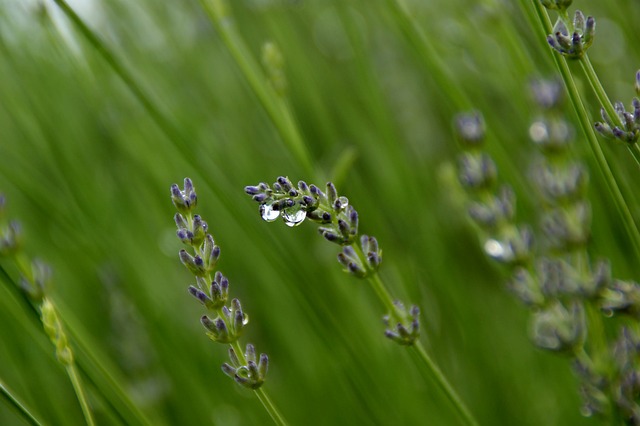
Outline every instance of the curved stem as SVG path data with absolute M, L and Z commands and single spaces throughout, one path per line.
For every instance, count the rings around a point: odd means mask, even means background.
M 81 406 L 86 422 L 88 426 L 95 426 L 94 420 L 86 398 L 86 395 L 76 368 L 75 363 L 72 363 L 68 365 L 67 364 L 66 369 L 67 373 L 72 383 L 73 387 Z
M 41 426 L 41 424 L 23 403 L 15 397 L 12 392 L 8 389 L 4 383 L 0 379 L 0 396 L 21 415 L 22 419 L 28 423 L 33 426 Z
M 444 375 L 428 354 L 420 342 L 416 341 L 410 348 L 416 353 L 426 369 L 429 376 L 434 379 L 440 389 L 454 406 L 457 412 L 467 425 L 479 425 L 475 419 Z M 376 294 L 395 321 L 401 322 L 403 317 L 399 309 L 395 304 L 391 294 L 389 293 L 377 272 L 373 272 L 368 278 Z M 351 245 L 359 258 L 364 259 L 364 255 L 361 247 L 357 244 Z
M 276 407 L 268 396 L 265 390 L 261 387 L 255 391 L 256 395 L 262 404 L 268 412 L 273 420 L 275 424 L 283 426 L 287 425 L 287 423 Z
M 553 54 L 553 58 L 555 62 L 567 89 L 570 100 L 575 110 L 599 169 L 603 177 L 624 224 L 636 254 L 640 258 L 640 233 L 627 204 L 612 172 L 601 148 L 587 112 L 569 68 L 566 60 L 558 55 Z M 552 31 L 552 27 L 543 5 L 538 0 L 532 0 L 541 25 L 541 33 L 545 36 Z
M 587 54 L 585 53 L 580 59 L 580 64 L 590 84 L 600 103 L 605 110 L 611 121 L 618 127 L 622 128 L 623 124 L 620 118 L 616 112 L 613 105 L 607 95 L 597 75 Z
M 299 131 L 296 122 L 289 106 L 284 98 L 278 95 L 268 82 L 262 70 L 251 54 L 244 41 L 233 25 L 228 9 L 228 5 L 222 0 L 199 0 L 202 6 L 220 35 L 224 43 L 234 59 L 248 83 L 279 132 L 284 142 L 307 173 L 312 174 L 314 170 L 310 155 Z
M 456 408 L 458 412 L 463 418 L 468 425 L 479 425 L 448 381 L 444 375 L 428 354 L 421 343 L 418 340 L 411 348 L 420 358 L 428 369 L 443 393 L 447 396 L 450 401 Z

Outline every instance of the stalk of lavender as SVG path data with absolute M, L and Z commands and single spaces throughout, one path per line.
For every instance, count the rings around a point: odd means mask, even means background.
M 280 176 L 272 186 L 262 182 L 255 186 L 245 186 L 245 192 L 258 202 L 260 214 L 263 220 L 271 222 L 281 217 L 289 227 L 300 225 L 306 218 L 322 226 L 317 229 L 325 239 L 342 247 L 342 251 L 336 256 L 346 272 L 356 277 L 368 279 L 376 294 L 387 310 L 387 314 L 383 319 L 387 327 L 385 334 L 389 339 L 414 351 L 424 364 L 432 377 L 453 405 L 460 416 L 467 424 L 476 425 L 476 421 L 435 363 L 427 353 L 419 340 L 419 308 L 415 305 L 408 309 L 399 301 L 393 298 L 383 283 L 377 271 L 382 261 L 382 251 L 375 236 L 359 235 L 358 228 L 358 213 L 346 197 L 339 195 L 333 183 L 327 183 L 325 192 L 315 185 L 300 181 L 296 187 L 287 177 Z
M 95 424 L 92 412 L 87 400 L 85 391 L 76 364 L 73 350 L 69 344 L 67 336 L 55 306 L 51 298 L 48 294 L 48 289 L 51 279 L 51 268 L 42 261 L 29 259 L 22 249 L 22 236 L 21 227 L 17 221 L 4 222 L 4 217 L 6 200 L 4 196 L 0 195 L 0 253 L 0 257 L 7 258 L 13 262 L 20 275 L 20 288 L 39 309 L 41 322 L 47 335 L 56 349 L 56 356 L 61 365 L 63 365 L 71 382 L 82 410 L 87 425 L 91 426 Z
M 614 125 L 610 128 L 613 135 L 613 128 L 624 129 L 623 121 L 620 115 L 611 104 L 591 65 L 586 52 L 593 42 L 595 34 L 595 20 L 591 17 L 586 18 L 579 10 L 575 14 L 572 22 L 569 18 L 567 10 L 573 0 L 532 0 L 539 23 L 539 31 L 547 36 L 547 40 L 551 46 L 558 54 L 552 56 L 563 79 L 570 98 L 597 164 L 621 217 L 635 251 L 636 256 L 640 256 L 640 232 L 631 213 L 629 206 L 618 186 L 616 179 L 598 142 L 595 130 L 566 60 L 580 60 L 590 82 L 604 109 L 603 118 L 605 123 Z M 559 16 L 555 26 L 551 24 L 548 14 L 545 8 L 557 11 Z M 626 145 L 637 162 L 639 157 L 635 152 L 640 150 L 636 143 L 630 143 Z M 603 124 L 596 124 L 596 129 L 608 137 L 610 133 Z M 527 9 L 526 4 L 527 0 L 521 0 L 522 6 Z
M 182 191 L 175 183 L 171 187 L 171 200 L 178 211 L 174 217 L 177 228 L 177 236 L 190 250 L 181 249 L 178 256 L 184 265 L 195 277 L 195 285 L 189 285 L 188 292 L 203 305 L 213 316 L 203 315 L 201 321 L 209 338 L 215 342 L 229 345 L 229 363 L 222 364 L 222 371 L 243 387 L 253 390 L 260 401 L 275 423 L 279 425 L 287 425 L 285 420 L 262 387 L 267 373 L 269 362 L 268 356 L 263 353 L 258 357 L 252 344 L 246 344 L 246 353 L 238 341 L 249 321 L 249 317 L 242 309 L 240 301 L 234 297 L 227 306 L 229 291 L 229 281 L 220 271 L 216 271 L 216 265 L 220 256 L 220 248 L 216 245 L 212 236 L 208 231 L 208 225 L 200 216 L 194 213 L 197 203 L 197 196 L 192 181 L 185 177 Z
M 461 115 L 458 121 L 459 134 L 466 151 L 461 157 L 460 167 L 461 181 L 472 199 L 469 210 L 470 216 L 484 233 L 486 252 L 511 267 L 512 277 L 508 286 L 525 304 L 533 309 L 532 322 L 533 341 L 539 348 L 568 355 L 581 382 L 581 391 L 584 401 L 583 414 L 600 416 L 614 423 L 638 424 L 640 410 L 635 402 L 639 394 L 637 384 L 638 363 L 632 358 L 639 353 L 637 323 L 620 327 L 620 337 L 615 341 L 606 333 L 600 310 L 604 309 L 609 317 L 616 311 L 635 311 L 633 300 L 638 288 L 637 284 L 612 279 L 608 261 L 592 262 L 587 252 L 590 233 L 591 209 L 585 194 L 589 175 L 584 165 L 572 158 L 570 148 L 573 132 L 559 110 L 561 90 L 557 82 L 535 82 L 533 95 L 544 111 L 530 128 L 530 136 L 542 152 L 531 171 L 541 208 L 539 244 L 535 254 L 530 231 L 526 246 L 521 245 L 522 240 L 499 237 L 514 228 L 515 200 L 512 194 L 507 197 L 495 192 L 496 170 L 490 158 L 480 150 L 482 140 L 481 121 L 477 114 Z

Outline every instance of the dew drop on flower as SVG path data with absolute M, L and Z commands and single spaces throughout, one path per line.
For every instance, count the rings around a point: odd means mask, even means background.
M 609 318 L 613 317 L 614 313 L 613 309 L 605 308 L 601 310 L 603 311 L 602 312 L 605 317 Z
M 290 209 L 285 209 L 282 214 L 284 220 L 287 225 L 291 227 L 296 226 L 300 224 L 305 220 L 306 216 L 306 211 L 298 206 Z
M 529 131 L 529 136 L 534 142 L 539 143 L 546 141 L 549 137 L 549 132 L 547 127 L 545 123 L 541 121 L 536 121 L 530 126 Z
M 263 204 L 261 205 L 260 206 L 260 212 L 262 219 L 268 222 L 271 222 L 276 220 L 280 215 L 280 211 L 278 210 L 273 209 L 272 205 L 270 204 Z
M 495 259 L 500 261 L 507 262 L 513 259 L 514 255 L 512 248 L 508 245 L 494 239 L 488 239 L 484 245 L 484 251 L 491 257 Z
M 594 414 L 592 408 L 586 405 L 585 405 L 580 408 L 580 410 L 581 414 L 585 417 L 590 417 Z

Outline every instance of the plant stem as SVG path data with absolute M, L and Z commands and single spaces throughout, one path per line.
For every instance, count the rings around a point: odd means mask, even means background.
M 23 403 L 19 401 L 0 379 L 0 394 L 3 399 L 18 412 L 25 421 L 31 425 L 36 426 L 41 426 L 41 424 Z
M 79 402 L 81 406 L 84 416 L 88 426 L 95 426 L 91 411 L 88 404 L 82 383 L 79 376 L 74 362 L 66 366 L 67 375 L 68 374 L 73 386 Z
M 278 95 L 270 85 L 261 68 L 251 54 L 249 49 L 231 21 L 232 18 L 228 10 L 228 6 L 224 0 L 199 0 L 202 6 L 220 35 L 227 48 L 236 62 L 248 83 L 279 132 L 284 142 L 294 155 L 297 160 L 308 174 L 313 174 L 314 169 L 309 152 L 298 129 L 296 122 L 289 106 L 284 98 Z
M 574 108 L 586 137 L 599 169 L 603 176 L 606 184 L 621 217 L 635 251 L 636 256 L 640 258 L 640 233 L 631 213 L 621 192 L 600 145 L 589 117 L 574 80 L 569 69 L 566 59 L 553 53 L 553 58 L 564 82 L 568 92 L 570 100 Z M 539 31 L 544 37 L 552 31 L 551 23 L 543 5 L 538 0 L 532 0 L 540 23 Z
M 456 408 L 458 412 L 463 418 L 467 424 L 478 426 L 477 422 L 450 384 L 442 372 L 427 353 L 420 341 L 418 341 L 410 348 L 418 355 L 435 379 L 437 384 Z
M 435 381 L 441 390 L 453 405 L 458 413 L 468 425 L 479 425 L 475 419 L 457 394 L 444 375 L 428 354 L 420 342 L 417 341 L 410 347 L 418 356 L 426 368 L 426 370 Z M 376 294 L 395 321 L 402 321 L 402 314 L 397 306 L 393 303 L 394 301 L 377 272 L 373 272 L 368 278 Z M 365 258 L 361 247 L 357 244 L 353 244 L 352 246 L 357 254 L 361 259 Z
M 262 387 L 260 387 L 254 391 L 257 397 L 276 425 L 281 426 L 287 426 L 287 422 L 281 414 L 273 402 L 272 402 L 267 393 Z M 246 365 L 247 362 L 244 353 L 243 349 L 237 340 L 229 345 L 234 349 L 239 360 L 242 364 Z
M 56 4 L 72 23 L 76 26 L 78 30 L 97 51 L 120 78 L 148 112 L 152 119 L 165 134 L 174 141 L 181 141 L 185 140 L 178 129 L 172 124 L 151 99 L 135 78 L 125 68 L 112 52 L 86 24 L 82 19 L 69 5 L 65 0 L 53 0 Z
M 623 124 L 620 118 L 616 112 L 603 87 L 597 75 L 587 54 L 585 53 L 580 59 L 580 64 L 584 72 L 586 77 L 590 84 L 600 103 L 605 110 L 607 114 L 614 124 L 622 129 Z

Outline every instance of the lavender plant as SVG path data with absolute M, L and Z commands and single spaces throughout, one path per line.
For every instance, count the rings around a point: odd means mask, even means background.
M 359 220 L 357 212 L 346 196 L 339 195 L 335 186 L 331 181 L 326 184 L 326 193 L 317 186 L 300 180 L 295 187 L 288 177 L 280 176 L 272 185 L 262 182 L 257 185 L 245 187 L 245 192 L 259 204 L 259 211 L 263 221 L 272 222 L 280 218 L 290 227 L 298 226 L 306 219 L 319 224 L 318 231 L 326 240 L 342 247 L 342 251 L 337 256 L 338 262 L 342 265 L 345 272 L 355 277 L 368 279 L 381 302 L 386 306 L 387 314 L 382 318 L 386 326 L 385 336 L 396 343 L 415 350 L 441 389 L 449 399 L 465 422 L 472 425 L 477 423 L 460 398 L 439 369 L 426 352 L 418 339 L 420 334 L 419 317 L 420 310 L 415 304 L 407 309 L 401 301 L 393 299 L 378 274 L 378 269 L 382 261 L 382 251 L 375 236 L 360 235 L 358 230 Z
M 623 124 L 618 114 L 609 99 L 586 53 L 586 49 L 592 44 L 595 33 L 595 18 L 585 18 L 581 12 L 577 11 L 572 22 L 569 18 L 568 7 L 572 4 L 572 0 L 533 0 L 533 4 L 538 20 L 538 29 L 542 34 L 546 34 L 547 40 L 558 55 L 553 55 L 553 59 L 559 71 L 569 95 L 570 100 L 576 113 L 600 172 L 603 176 L 608 189 L 629 235 L 629 239 L 633 245 L 636 255 L 640 256 L 640 231 L 632 215 L 627 202 L 620 189 L 617 181 L 621 178 L 616 178 L 598 141 L 595 130 L 566 59 L 578 60 L 595 94 L 615 127 L 622 128 Z M 631 144 L 626 147 L 639 165 L 638 152 L 640 148 L 635 144 Z M 557 10 L 558 18 L 554 27 L 545 9 Z M 527 0 L 521 0 L 522 7 L 526 9 Z M 607 133 L 606 129 L 602 128 Z
M 199 215 L 194 213 L 198 199 L 191 179 L 185 177 L 182 191 L 176 183 L 171 186 L 171 199 L 178 212 L 174 216 L 177 229 L 177 236 L 181 242 L 191 249 L 191 253 L 184 249 L 180 250 L 179 257 L 184 266 L 195 276 L 195 285 L 190 285 L 188 291 L 196 299 L 215 317 L 203 315 L 200 320 L 206 331 L 207 336 L 215 342 L 229 345 L 228 351 L 230 363 L 222 363 L 222 371 L 240 385 L 253 391 L 276 424 L 287 425 L 285 420 L 262 387 L 265 380 L 269 364 L 268 356 L 263 353 L 257 356 L 254 346 L 248 342 L 245 352 L 238 341 L 249 321 L 248 315 L 243 311 L 240 301 L 236 298 L 232 299 L 227 307 L 229 292 L 229 281 L 216 267 L 220 254 L 220 248 L 216 245 L 212 235 L 208 231 L 208 225 Z
M 606 333 L 601 312 L 610 317 L 616 311 L 634 311 L 631 293 L 635 293 L 637 284 L 612 279 L 608 260 L 593 262 L 587 252 L 590 233 L 591 209 L 586 193 L 588 174 L 585 166 L 571 156 L 570 143 L 573 137 L 573 129 L 560 113 L 559 104 L 561 91 L 557 82 L 537 82 L 534 86 L 534 96 L 544 113 L 530 126 L 530 136 L 542 153 L 532 166 L 532 177 L 541 209 L 538 244 L 534 245 L 531 227 L 515 225 L 515 197 L 509 187 L 496 188 L 496 168 L 490 157 L 482 151 L 481 119 L 478 113 L 464 114 L 457 119 L 458 134 L 465 152 L 460 157 L 460 181 L 469 195 L 469 216 L 483 233 L 484 247 L 488 255 L 508 265 L 512 275 L 508 286 L 519 299 L 532 309 L 532 339 L 539 348 L 568 355 L 573 361 L 574 370 L 580 381 L 580 388 L 584 403 L 583 415 L 598 415 L 614 423 L 638 424 L 640 389 L 637 384 L 638 364 L 634 360 L 637 355 L 637 320 L 616 322 L 620 337 L 614 338 Z
M 39 310 L 41 322 L 45 332 L 55 347 L 56 358 L 65 369 L 73 387 L 82 410 L 86 423 L 91 426 L 95 424 L 92 411 L 87 399 L 85 390 L 76 365 L 74 353 L 68 341 L 67 334 L 61 321 L 57 310 L 48 290 L 50 285 L 52 272 L 50 266 L 38 259 L 31 259 L 23 252 L 23 238 L 20 224 L 16 221 L 8 221 L 5 215 L 6 201 L 5 197 L 0 194 L 0 258 L 10 259 L 19 275 L 20 289 Z

